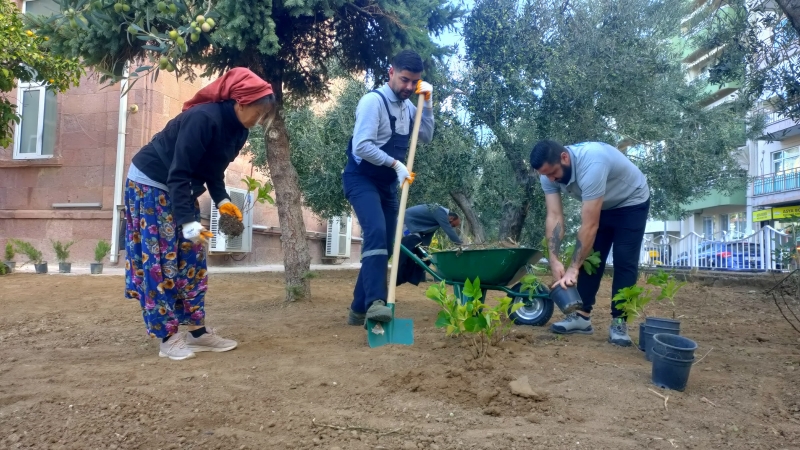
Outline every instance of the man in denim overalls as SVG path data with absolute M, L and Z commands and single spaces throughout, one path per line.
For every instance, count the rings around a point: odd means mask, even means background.
M 348 319 L 349 325 L 363 325 L 366 318 L 387 323 L 392 319 L 392 310 L 385 304 L 388 293 L 387 278 L 388 259 L 392 250 L 399 206 L 398 187 L 402 182 L 414 181 L 405 164 L 416 108 L 408 98 L 414 93 L 426 96 L 419 133 L 419 140 L 428 144 L 432 139 L 434 127 L 431 95 L 433 86 L 421 80 L 423 61 L 416 52 L 404 50 L 393 58 L 388 83 L 364 95 L 357 106 L 354 132 L 347 149 L 348 161 L 342 176 L 345 196 L 352 205 L 362 229 L 363 239 L 361 257 L 362 266 L 358 276 Z

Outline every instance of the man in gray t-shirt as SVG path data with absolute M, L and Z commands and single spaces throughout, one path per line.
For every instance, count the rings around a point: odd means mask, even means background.
M 598 142 L 588 142 L 565 146 L 551 140 L 543 140 L 536 144 L 530 155 L 530 166 L 539 173 L 547 205 L 546 234 L 550 255 L 549 262 L 556 284 L 563 288 L 576 285 L 583 303 L 583 309 L 550 326 L 553 332 L 564 334 L 593 334 L 590 316 L 603 275 L 606 261 L 613 244 L 614 270 L 612 285 L 612 299 L 619 290 L 636 284 L 640 251 L 649 211 L 650 192 L 645 176 L 626 156 L 613 146 Z M 566 269 L 559 259 L 561 242 L 564 237 L 564 221 L 561 192 L 569 194 L 582 202 L 581 221 L 571 262 Z M 616 302 L 612 302 L 612 324 L 609 331 L 609 342 L 622 346 L 631 346 L 624 313 L 614 307 Z M 590 275 L 582 269 L 583 263 L 593 250 L 600 252 L 601 263 L 595 274 Z

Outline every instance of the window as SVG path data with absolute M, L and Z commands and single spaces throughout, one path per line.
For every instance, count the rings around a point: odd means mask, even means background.
M 774 152 L 771 154 L 773 174 L 774 173 L 800 168 L 800 147 L 795 147 Z
M 730 230 L 729 229 L 729 215 L 727 214 L 721 214 L 720 217 L 720 230 L 726 233 L 727 234 L 729 234 Z
M 25 0 L 23 8 L 23 12 L 27 14 L 41 15 L 50 16 L 57 13 L 60 13 L 60 5 L 53 0 Z
M 48 158 L 53 156 L 56 136 L 57 112 L 57 102 L 55 93 L 46 89 L 46 85 L 37 83 L 20 83 L 18 88 L 17 111 L 21 119 L 15 130 L 14 159 L 25 159 Z M 60 5 L 53 0 L 28 0 L 23 2 L 23 12 L 26 14 L 50 16 L 60 11 Z
M 703 228 L 704 238 L 711 241 L 714 237 L 714 226 L 713 217 L 703 217 Z
M 17 113 L 22 117 L 16 127 L 15 136 L 14 159 L 23 159 L 48 158 L 53 156 L 56 136 L 57 112 L 57 102 L 55 93 L 47 89 L 46 85 L 34 83 L 19 83 Z

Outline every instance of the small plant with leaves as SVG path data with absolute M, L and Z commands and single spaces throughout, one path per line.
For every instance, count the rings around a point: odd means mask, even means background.
M 657 273 L 648 277 L 647 283 L 660 289 L 659 295 L 656 298 L 657 301 L 662 301 L 666 300 L 670 306 L 672 313 L 672 318 L 675 319 L 675 306 L 674 298 L 677 293 L 687 282 L 679 282 L 670 274 L 660 269 Z
M 528 292 L 529 299 L 531 299 L 535 293 L 543 284 L 539 278 L 536 273 L 528 273 L 520 280 L 521 286 L 521 292 Z M 536 266 L 528 266 L 532 268 L 533 272 L 537 272 L 538 271 L 543 272 L 546 270 L 544 267 Z
M 256 202 L 262 204 L 266 202 L 274 206 L 274 200 L 270 194 L 273 188 L 271 184 L 267 182 L 262 182 L 251 177 L 247 176 L 241 180 L 246 186 L 248 193 L 244 208 L 246 210 L 252 210 Z M 255 195 L 255 197 L 251 202 L 251 193 Z
M 505 335 L 513 324 L 508 316 L 522 306 L 521 302 L 511 306 L 512 301 L 508 296 L 499 300 L 496 306 L 490 307 L 483 303 L 480 285 L 480 279 L 476 277 L 474 283 L 466 279 L 462 292 L 463 297 L 471 299 L 462 304 L 456 296 L 448 293 L 445 281 L 433 285 L 427 290 L 426 296 L 437 303 L 440 307 L 435 327 L 444 328 L 447 336 L 465 336 L 471 344 L 471 351 L 473 358 L 477 359 L 485 357 L 488 351 L 501 337 Z
M 589 255 L 583 263 L 582 267 L 587 274 L 591 275 L 597 272 L 601 262 L 600 256 L 600 252 L 592 249 Z M 564 252 L 559 255 L 559 259 L 566 269 L 571 264 L 572 258 L 575 248 L 575 244 L 574 242 L 567 246 Z M 543 257 L 549 259 L 550 255 L 547 239 L 546 237 L 541 240 L 541 245 L 543 249 Z
M 15 248 L 14 250 L 14 245 L 10 241 L 6 243 L 5 247 L 4 260 L 9 262 L 14 260 L 16 253 Z
M 643 315 L 645 306 L 652 300 L 650 289 L 645 288 L 635 285 L 623 288 L 619 290 L 612 300 L 615 302 L 615 308 L 623 312 L 624 316 L 629 323 Z
M 672 309 L 672 317 L 675 318 L 675 304 L 674 299 L 676 294 L 686 283 L 677 281 L 672 275 L 662 270 L 658 270 L 655 274 L 650 275 L 647 279 L 647 284 L 657 289 L 658 295 L 655 295 L 655 290 L 650 288 L 646 288 L 635 285 L 621 289 L 613 298 L 615 302 L 615 308 L 623 312 L 628 322 L 641 316 L 646 316 L 644 309 L 651 301 L 667 301 Z
M 28 259 L 27 263 L 41 264 L 43 260 L 42 252 L 30 243 L 25 241 L 18 240 L 14 240 L 15 247 L 18 252 L 25 255 Z
M 96 245 L 94 252 L 95 262 L 98 263 L 102 263 L 103 259 L 109 255 L 111 249 L 111 245 L 105 240 L 100 240 Z
M 56 255 L 57 260 L 62 263 L 66 262 L 69 258 L 70 254 L 69 248 L 76 242 L 72 241 L 65 243 L 58 241 L 51 240 L 52 245 Z

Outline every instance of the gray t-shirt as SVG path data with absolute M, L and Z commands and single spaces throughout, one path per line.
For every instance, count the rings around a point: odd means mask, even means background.
M 603 197 L 602 210 L 612 209 L 641 204 L 648 200 L 650 196 L 649 186 L 644 175 L 624 154 L 614 147 L 600 142 L 585 142 L 577 144 L 566 146 L 570 155 L 572 171 L 571 179 L 566 185 L 549 180 L 546 176 L 540 176 L 541 184 L 545 194 L 564 192 L 581 201 L 587 201 Z

